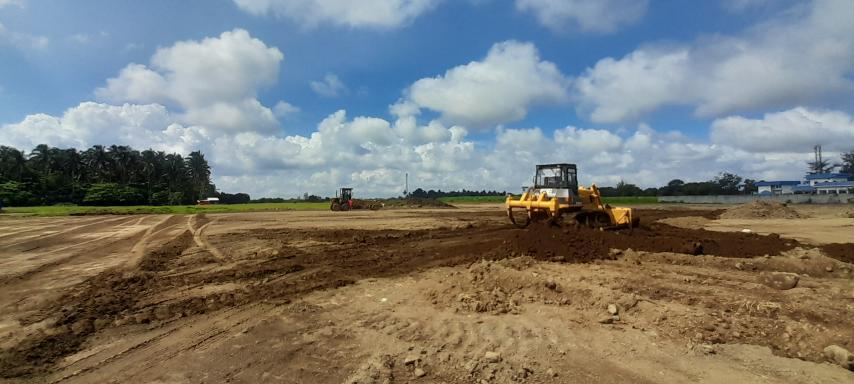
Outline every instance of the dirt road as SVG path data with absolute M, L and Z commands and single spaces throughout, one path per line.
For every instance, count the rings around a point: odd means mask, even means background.
M 698 229 L 696 223 L 718 224 L 718 210 L 643 210 L 644 226 L 633 231 L 603 232 L 583 228 L 534 226 L 524 230 L 511 229 L 497 207 L 480 205 L 457 209 L 330 212 L 290 212 L 184 216 L 134 216 L 0 220 L 0 382 L 148 382 L 171 383 L 255 382 L 443 382 L 447 383 L 512 382 L 803 382 L 852 382 L 854 373 L 827 362 L 821 351 L 831 343 L 854 351 L 854 265 L 826 256 L 823 242 L 775 235 Z M 772 272 L 789 272 L 798 280 L 795 288 L 780 290 L 767 284 Z M 692 222 L 694 227 L 664 225 L 656 220 Z M 842 243 L 851 239 L 829 237 L 825 242 Z

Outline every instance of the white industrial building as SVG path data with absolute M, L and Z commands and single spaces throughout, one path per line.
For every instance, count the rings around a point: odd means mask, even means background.
M 758 190 L 757 193 L 763 195 L 781 195 L 798 193 L 811 194 L 845 194 L 854 193 L 854 175 L 845 173 L 819 173 L 817 174 L 807 174 L 804 181 L 760 181 L 755 184 Z

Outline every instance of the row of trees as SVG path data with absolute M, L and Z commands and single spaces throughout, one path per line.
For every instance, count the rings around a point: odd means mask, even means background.
M 478 191 L 472 191 L 464 189 L 458 191 L 454 191 L 430 190 L 426 191 L 420 188 L 418 188 L 409 194 L 410 197 L 421 198 L 431 198 L 433 199 L 443 197 L 477 196 L 501 196 L 506 195 L 505 191 L 498 192 L 493 190 L 491 191 L 484 190 Z
M 635 185 L 621 181 L 614 187 L 601 187 L 600 190 L 603 196 L 663 196 L 686 195 L 725 195 L 748 194 L 756 192 L 755 180 L 742 178 L 742 177 L 731 173 L 723 172 L 711 180 L 698 182 L 688 182 L 678 179 L 671 180 L 667 185 L 656 188 L 655 187 L 643 189 Z
M 599 188 L 604 196 L 663 196 L 686 195 L 722 195 L 749 194 L 757 192 L 756 180 L 743 178 L 732 173 L 722 172 L 712 180 L 697 182 L 685 182 L 679 179 L 671 180 L 665 187 L 641 189 L 635 185 L 621 181 L 616 187 L 607 187 Z M 821 157 L 819 147 L 817 159 L 807 163 L 809 173 L 813 174 L 820 173 L 828 173 L 837 170 L 842 173 L 854 174 L 854 151 L 841 154 L 841 163 L 833 164 L 828 160 Z
M 203 154 L 198 151 L 190 153 L 186 158 L 179 154 L 150 150 L 138 151 L 126 146 L 113 145 L 108 147 L 96 145 L 84 151 L 39 145 L 28 153 L 8 146 L 0 146 L 0 198 L 6 205 L 50 205 L 60 203 L 69 203 L 85 205 L 134 205 L 138 204 L 161 205 L 192 204 L 198 199 L 216 195 L 215 187 L 211 182 L 211 169 Z

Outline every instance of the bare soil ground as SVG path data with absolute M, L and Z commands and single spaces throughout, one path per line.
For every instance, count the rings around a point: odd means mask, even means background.
M 598 231 L 567 225 L 560 227 L 534 225 L 522 231 L 507 225 L 500 206 L 478 205 L 447 209 L 269 213 L 9 219 L 0 220 L 0 382 L 145 382 L 168 383 L 271 382 L 425 383 L 594 382 L 610 383 L 753 382 L 840 383 L 854 381 L 853 372 L 827 362 L 821 351 L 832 343 L 854 351 L 854 284 L 851 236 L 854 219 L 838 216 L 838 209 L 809 207 L 795 219 L 718 219 L 721 209 L 658 206 L 640 210 L 643 226 L 632 231 Z M 797 280 L 794 288 L 782 290 L 772 284 L 780 271 Z

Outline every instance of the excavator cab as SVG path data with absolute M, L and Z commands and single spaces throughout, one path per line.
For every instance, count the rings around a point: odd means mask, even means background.
M 340 193 L 339 195 L 342 201 L 348 201 L 352 200 L 352 188 L 342 188 L 340 189 Z
M 549 195 L 567 198 L 570 197 L 577 197 L 578 182 L 577 179 L 577 169 L 575 164 L 559 163 L 561 164 L 545 164 L 536 166 L 536 171 L 533 182 L 535 190 L 549 190 Z
M 342 187 L 337 193 L 336 197 L 332 199 L 331 204 L 331 211 L 347 211 L 351 209 L 353 204 L 352 193 L 353 188 Z

